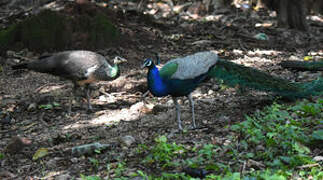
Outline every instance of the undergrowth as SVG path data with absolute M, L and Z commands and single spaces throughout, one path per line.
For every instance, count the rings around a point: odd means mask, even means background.
M 133 173 L 125 175 L 124 173 L 127 169 L 127 162 L 124 162 L 121 170 L 118 166 L 115 174 L 111 174 L 112 179 L 130 179 L 137 176 L 147 179 L 196 179 L 203 178 L 208 179 L 237 180 L 276 179 L 274 180 L 295 179 L 323 179 L 322 161 L 315 161 L 315 158 L 320 157 L 323 141 L 323 99 L 321 98 L 314 102 L 310 102 L 306 100 L 300 101 L 293 105 L 283 105 L 275 103 L 261 111 L 255 113 L 251 116 L 246 116 L 246 120 L 240 123 L 227 127 L 230 131 L 226 138 L 226 143 L 218 143 L 190 146 L 169 141 L 165 136 L 156 137 L 153 145 L 141 144 L 136 148 L 136 153 L 140 160 L 139 165 L 142 169 L 134 171 Z M 82 176 L 82 179 L 93 179 L 89 176 Z

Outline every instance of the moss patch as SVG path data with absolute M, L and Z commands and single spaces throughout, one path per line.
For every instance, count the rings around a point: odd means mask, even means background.
M 86 11 L 66 11 L 57 12 L 55 11 L 45 10 L 35 16 L 26 19 L 20 23 L 12 25 L 4 30 L 0 31 L 0 53 L 4 53 L 7 49 L 13 49 L 18 50 L 24 48 L 39 52 L 69 49 L 86 49 L 103 48 L 112 44 L 118 40 L 119 34 L 118 30 L 109 20 L 109 15 L 105 14 L 103 10 L 97 11 L 96 7 L 92 9 L 90 14 Z M 78 10 L 81 7 L 77 7 Z
M 116 29 L 112 24 L 112 23 L 107 20 L 108 18 L 103 14 L 98 14 L 94 17 L 94 21 L 92 23 L 92 27 L 94 28 L 90 29 L 90 35 L 89 40 L 92 45 L 99 46 L 103 46 L 107 43 L 111 42 L 116 39 L 119 35 L 118 31 Z
M 48 50 L 55 49 L 64 49 L 68 42 L 68 36 L 66 32 L 66 27 L 65 23 L 66 23 L 65 17 L 56 13 L 52 11 L 46 10 L 38 15 L 33 17 L 26 20 L 18 26 L 21 30 L 21 39 L 20 39 L 24 46 L 37 51 L 42 51 L 42 49 Z
M 11 26 L 7 29 L 0 31 L 0 52 L 6 49 L 10 44 L 14 43 L 15 39 L 15 35 L 17 30 L 18 29 L 16 25 L 13 25 Z

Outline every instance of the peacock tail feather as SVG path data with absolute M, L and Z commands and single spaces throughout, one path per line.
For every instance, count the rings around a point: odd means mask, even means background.
M 275 93 L 283 97 L 290 99 L 300 98 L 307 97 L 313 95 L 323 95 L 323 79 L 321 78 L 315 81 L 306 83 L 296 83 L 277 77 L 271 75 L 260 71 L 256 69 L 231 62 L 223 59 L 219 59 L 215 66 L 209 72 L 209 76 L 223 80 L 225 84 L 231 87 L 239 86 L 242 87 L 250 88 L 262 91 L 270 91 Z

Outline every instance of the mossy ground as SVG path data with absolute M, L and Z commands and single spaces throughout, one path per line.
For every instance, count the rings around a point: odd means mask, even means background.
M 17 50 L 27 48 L 34 51 L 41 52 L 69 49 L 94 49 L 107 47 L 117 41 L 120 35 L 117 29 L 111 21 L 109 15 L 102 10 L 92 11 L 92 14 L 88 14 L 87 11 L 80 11 L 80 13 L 72 16 L 65 11 L 59 11 L 43 10 L 41 13 L 26 19 L 20 23 L 11 25 L 6 29 L 0 31 L 0 51 L 4 52 L 9 49 L 13 49 Z M 78 7 L 74 8 L 83 8 L 82 6 Z

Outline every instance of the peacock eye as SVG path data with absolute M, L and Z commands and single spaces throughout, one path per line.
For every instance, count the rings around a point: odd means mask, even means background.
M 147 62 L 147 66 L 150 66 L 151 65 L 151 61 L 150 60 Z
M 146 64 L 147 67 L 151 66 L 152 62 L 151 60 L 148 60 Z

